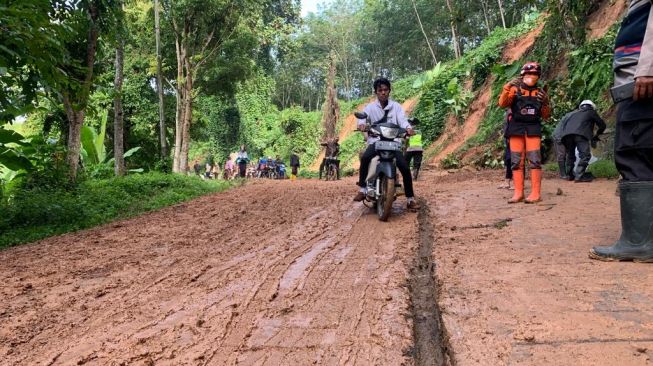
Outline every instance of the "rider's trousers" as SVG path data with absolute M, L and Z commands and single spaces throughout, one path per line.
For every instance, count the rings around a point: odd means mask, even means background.
M 399 171 L 400 171 L 403 178 L 404 189 L 407 198 L 411 198 L 414 197 L 413 184 L 410 169 L 401 151 L 396 151 L 395 154 L 396 164 Z M 377 154 L 377 153 L 373 144 L 370 144 L 361 156 L 360 161 L 361 164 L 359 173 L 360 175 L 358 185 L 362 188 L 367 186 L 365 179 L 368 175 L 369 165 L 371 161 Z

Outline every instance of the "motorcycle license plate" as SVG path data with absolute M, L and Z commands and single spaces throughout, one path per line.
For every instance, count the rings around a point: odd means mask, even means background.
M 380 151 L 378 150 L 385 151 L 399 151 L 400 149 L 400 145 L 398 142 L 392 141 L 377 141 L 375 144 L 375 150 Z

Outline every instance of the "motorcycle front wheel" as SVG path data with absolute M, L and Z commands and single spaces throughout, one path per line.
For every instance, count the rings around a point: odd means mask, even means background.
M 387 221 L 389 217 L 391 212 L 395 194 L 395 188 L 394 179 L 389 179 L 384 174 L 380 178 L 379 196 L 377 204 L 377 215 L 381 221 Z

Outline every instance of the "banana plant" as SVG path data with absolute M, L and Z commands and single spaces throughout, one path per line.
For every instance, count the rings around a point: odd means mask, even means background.
M 81 135 L 82 148 L 81 153 L 82 161 L 86 167 L 91 167 L 101 165 L 112 166 L 115 162 L 115 158 L 111 158 L 107 160 L 107 153 L 105 145 L 106 129 L 108 115 L 108 111 L 104 111 L 101 116 L 101 124 L 98 133 L 91 126 L 82 126 Z M 130 157 L 139 150 L 142 148 L 140 147 L 135 147 L 125 152 L 123 155 L 125 159 Z M 143 172 L 142 168 L 136 169 L 129 169 L 128 172 Z

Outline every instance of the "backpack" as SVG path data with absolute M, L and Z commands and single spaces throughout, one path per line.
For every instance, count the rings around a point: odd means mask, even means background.
M 522 89 L 520 86 L 517 91 L 516 98 L 511 108 L 512 121 L 528 123 L 540 123 L 541 119 L 542 103 L 537 98 L 537 93 L 539 92 L 539 88 L 526 88 L 528 95 L 522 94 Z

